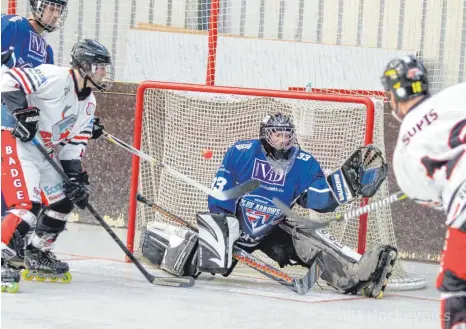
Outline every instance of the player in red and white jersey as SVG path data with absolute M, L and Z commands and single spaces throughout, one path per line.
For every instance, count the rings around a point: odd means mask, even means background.
M 429 95 L 429 83 L 426 70 L 421 60 L 413 56 L 390 60 L 381 79 L 384 89 L 388 92 L 393 115 L 400 121 L 401 125 L 393 158 L 393 167 L 397 182 L 402 191 L 418 203 L 441 210 L 446 214 L 447 235 L 441 262 L 441 271 L 437 279 L 437 288 L 441 291 L 443 328 L 457 329 L 466 327 L 466 83 L 461 83 L 443 90 L 434 95 Z
M 32 274 L 37 273 L 56 277 L 68 272 L 68 264 L 58 261 L 50 250 L 58 235 L 64 230 L 68 216 L 72 210 L 74 204 L 83 209 L 86 207 L 89 194 L 87 190 L 88 178 L 87 173 L 83 170 L 81 161 L 86 149 L 87 142 L 93 134 L 94 114 L 96 103 L 91 87 L 101 90 L 108 89 L 113 80 L 113 68 L 108 50 L 101 44 L 95 41 L 86 39 L 77 43 L 72 50 L 72 69 L 45 64 L 34 68 L 14 68 L 6 72 L 1 79 L 0 86 L 2 101 L 9 109 L 10 115 L 2 116 L 2 171 L 4 192 L 8 210 L 2 224 L 2 242 L 8 244 L 14 236 L 14 231 L 19 231 L 23 237 L 32 225 L 37 224 L 25 252 L 25 264 Z M 45 148 L 62 166 L 72 184 L 66 185 L 58 174 L 30 141 L 35 137 L 38 139 Z M 44 211 L 40 212 L 43 202 L 48 206 Z

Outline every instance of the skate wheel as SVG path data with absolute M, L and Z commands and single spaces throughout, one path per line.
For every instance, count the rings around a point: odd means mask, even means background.
M 34 279 L 34 275 L 33 274 L 29 272 L 30 271 L 26 269 L 22 271 L 21 275 L 24 280 L 29 281 L 33 280 Z
M 65 272 L 67 273 L 64 273 L 62 277 L 60 278 L 63 283 L 69 283 L 72 279 L 72 277 L 70 273 L 69 272 Z
M 37 274 L 36 276 L 36 280 L 42 282 L 46 280 L 47 278 L 48 277 L 43 274 Z
M 57 282 L 59 279 L 59 277 L 55 276 L 53 276 L 48 279 L 52 282 Z
M 7 292 L 10 293 L 14 293 L 18 292 L 19 288 L 19 286 L 17 282 L 15 282 L 10 285 L 12 286 L 8 286 L 6 289 Z
M 390 255 L 392 261 L 396 260 L 397 256 L 397 252 L 393 250 L 391 250 L 389 255 Z
M 378 295 L 373 298 L 377 299 L 382 299 L 384 296 L 384 291 L 380 291 Z

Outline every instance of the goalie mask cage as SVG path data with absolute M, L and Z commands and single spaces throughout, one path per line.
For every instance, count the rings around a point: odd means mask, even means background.
M 311 153 L 320 163 L 324 172 L 336 168 L 358 147 L 373 143 L 384 151 L 383 128 L 383 102 L 374 98 L 256 89 L 235 88 L 147 81 L 140 85 L 137 92 L 134 138 L 134 146 L 156 160 L 186 175 L 207 186 L 211 183 L 227 149 L 237 140 L 258 138 L 260 122 L 266 114 L 279 111 L 293 116 L 296 127 L 298 141 L 302 149 Z M 146 227 L 155 221 L 169 221 L 164 215 L 136 201 L 136 192 L 140 193 L 174 214 L 196 225 L 195 216 L 197 212 L 208 210 L 206 194 L 172 176 L 162 168 L 133 156 L 128 229 L 128 248 L 141 258 L 141 243 Z M 335 223 L 330 226 L 331 232 L 343 243 L 362 253 L 367 248 L 382 243 L 396 246 L 395 234 L 389 205 L 368 214 L 343 223 Z M 397 261 L 388 288 L 400 290 L 420 289 L 426 285 L 426 279 L 416 274 L 409 274 L 403 269 L 402 261 Z M 297 206 L 293 209 L 312 218 L 323 219 L 331 218 L 333 214 L 320 214 Z M 301 276 L 306 270 L 296 266 L 286 266 L 284 272 L 294 276 Z M 388 185 L 386 180 L 371 202 L 388 196 Z M 213 149 L 213 158 L 204 160 L 200 152 L 206 148 Z M 340 206 L 336 211 L 341 212 L 361 206 L 357 201 L 350 205 Z M 254 255 L 275 266 L 273 261 L 259 251 Z

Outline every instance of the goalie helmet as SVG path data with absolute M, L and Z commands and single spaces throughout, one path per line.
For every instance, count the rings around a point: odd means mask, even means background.
M 261 123 L 259 137 L 267 156 L 271 157 L 275 160 L 289 160 L 293 145 L 297 144 L 295 126 L 290 117 L 281 113 L 274 113 L 276 114 L 266 116 Z
M 386 92 L 392 92 L 396 106 L 392 113 L 399 121 L 401 116 L 399 112 L 397 103 L 405 101 L 418 96 L 427 95 L 429 91 L 429 83 L 427 75 L 427 71 L 420 59 L 412 55 L 408 56 L 394 59 L 388 63 L 381 78 L 381 82 Z
M 67 15 L 67 8 L 68 0 L 30 0 L 30 6 L 32 14 L 35 20 L 39 26 L 43 28 L 47 32 L 51 32 L 63 25 Z
M 84 79 L 84 89 L 87 85 L 87 81 L 90 81 L 93 86 L 102 91 L 107 90 L 111 87 L 114 77 L 114 71 L 109 51 L 100 43 L 94 40 L 84 39 L 84 40 L 77 42 L 74 46 L 71 53 L 71 64 L 74 68 L 78 68 L 80 74 Z

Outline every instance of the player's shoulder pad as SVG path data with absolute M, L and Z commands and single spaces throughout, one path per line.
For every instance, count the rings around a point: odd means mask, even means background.
M 260 141 L 256 139 L 253 139 L 249 140 L 240 140 L 234 143 L 231 148 L 232 149 L 236 152 L 240 151 L 241 152 L 246 152 L 250 150 L 254 149 L 261 146 Z

